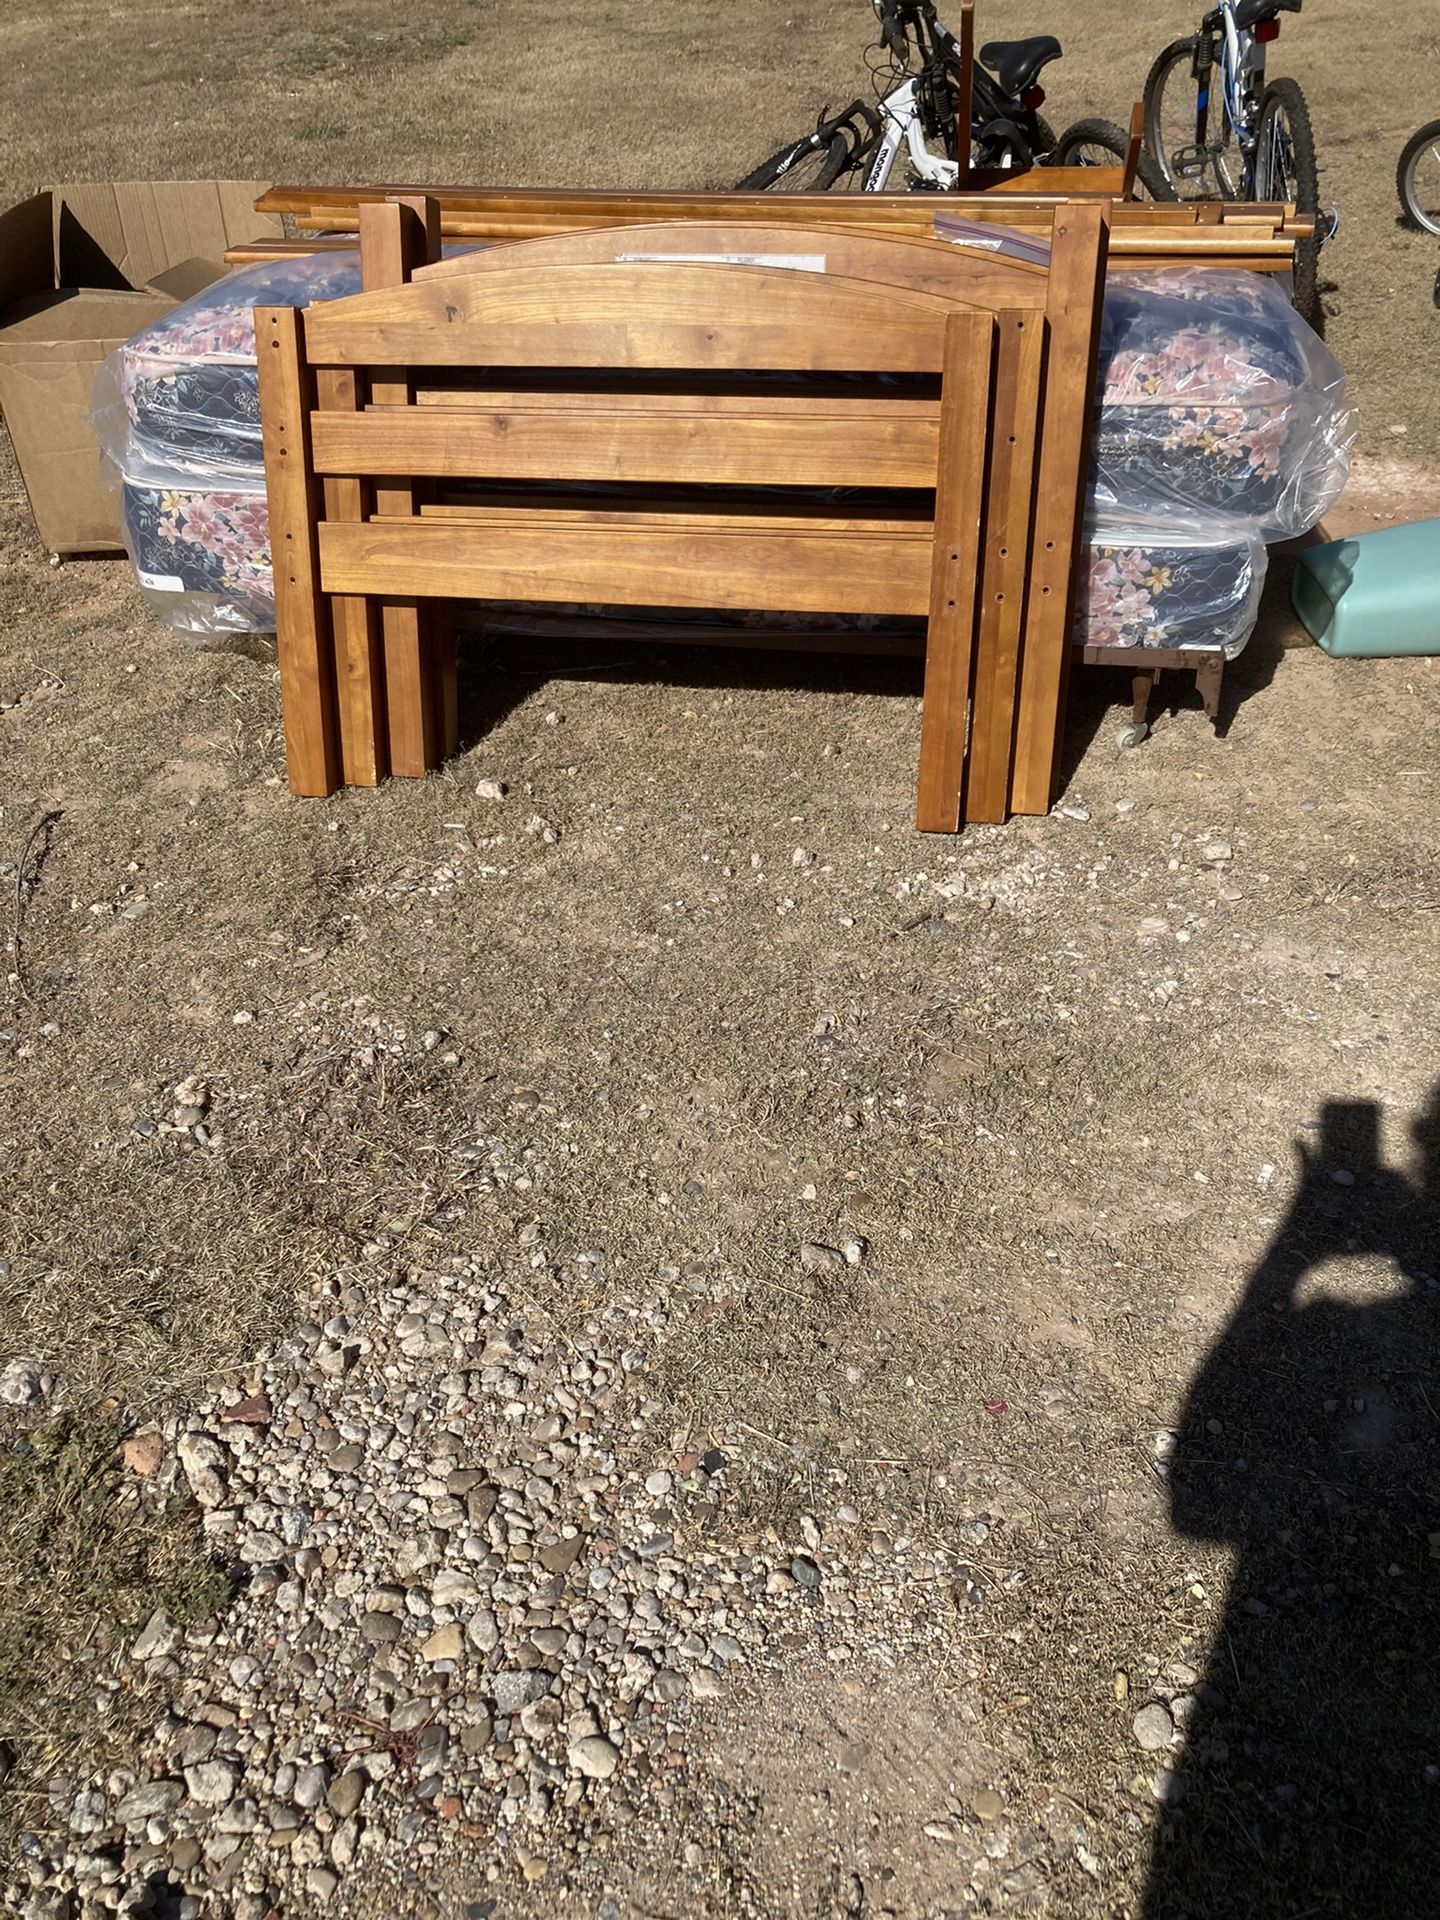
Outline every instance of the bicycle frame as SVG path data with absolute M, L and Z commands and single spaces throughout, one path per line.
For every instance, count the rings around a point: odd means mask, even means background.
M 1206 39 L 1218 28 L 1224 38 L 1220 53 L 1221 110 L 1234 134 L 1242 165 L 1242 198 L 1253 193 L 1257 134 L 1252 116 L 1264 92 L 1265 62 L 1264 46 L 1251 31 L 1238 29 L 1234 15 L 1234 0 L 1221 0 L 1220 6 L 1202 22 L 1201 33 Z M 1207 128 L 1211 91 L 1210 84 L 1202 76 L 1197 95 L 1196 144 L 1203 153 L 1207 148 Z
M 959 172 L 958 163 L 931 153 L 926 145 L 917 98 L 917 82 L 912 78 L 879 102 L 878 109 L 883 127 L 881 139 L 863 186 L 863 192 L 879 192 L 885 190 L 902 143 L 906 146 L 910 163 L 917 177 L 930 187 L 945 190 L 955 187 Z

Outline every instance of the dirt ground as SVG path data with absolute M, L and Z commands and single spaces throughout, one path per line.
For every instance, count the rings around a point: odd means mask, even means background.
M 434 779 L 299 805 L 284 793 L 274 667 L 188 647 L 146 614 L 121 563 L 44 564 L 10 464 L 0 490 L 0 907 L 14 975 L 0 1011 L 0 1355 L 37 1354 L 81 1421 L 159 1417 L 238 1374 L 336 1268 L 508 1260 L 537 1204 L 556 1245 L 605 1249 L 605 1288 L 622 1298 L 674 1267 L 694 1284 L 651 1364 L 666 1426 L 750 1434 L 725 1527 L 787 1529 L 834 1472 L 870 1525 L 931 1538 L 970 1558 L 992 1604 L 881 1684 L 804 1666 L 735 1691 L 705 1761 L 749 1796 L 734 1882 L 683 1910 L 795 1915 L 1039 1911 L 1035 1884 L 979 1910 L 954 1893 L 953 1846 L 929 1832 L 949 1795 L 1073 1805 L 1103 1841 L 1052 1894 L 1063 1916 L 1424 1913 L 1434 1768 L 1436 1151 L 1440 661 L 1336 662 L 1291 641 L 1283 556 L 1215 738 L 1185 691 L 1140 751 L 1115 750 L 1121 682 L 1097 672 L 1076 685 L 1063 813 L 939 841 L 909 830 L 919 683 L 910 665 L 728 655 L 471 660 L 462 757 Z M 5 195 L 48 179 L 175 174 L 722 185 L 863 77 L 864 6 L 694 8 L 441 6 L 406 21 L 369 4 L 85 9 L 70 1 L 0 21 L 12 84 L 0 138 Z M 1330 342 L 1354 376 L 1368 455 L 1336 527 L 1434 511 L 1433 244 L 1395 228 L 1392 155 L 1433 106 L 1383 77 L 1434 68 L 1435 12 L 1311 0 L 1280 46 L 1310 93 L 1341 234 L 1325 258 Z M 29 1621 L 21 1666 L 0 1664 L 11 1796 L 30 1820 L 38 1768 L 60 1743 L 125 1744 L 125 1713 L 100 1726 L 38 1585 L 76 1581 L 94 1535 L 36 1544 L 8 1511 L 8 1612 Z M 1393 1794 L 1336 1815 L 1344 1844 L 1322 1872 L 1251 1822 L 1245 1799 L 1275 1742 L 1304 1755 L 1348 1742 L 1409 1768 Z M 1191 17 L 1057 3 L 1047 17 L 991 4 L 982 32 L 1054 28 L 1068 45 L 1054 116 L 1126 109 L 1156 48 Z M 1252 1687 L 1186 1817 L 1161 1806 L 1130 1726 L 1151 1674 L 1190 1666 L 1204 1712 L 1248 1659 Z M 516 1141 L 552 1170 L 537 1196 L 471 1193 L 464 1145 L 486 1133 Z M 213 1089 L 210 1146 L 153 1131 L 187 1074 Z M 870 1256 L 840 1277 L 804 1272 L 797 1248 L 853 1232 Z M 1308 1435 L 1330 1407 L 1392 1422 L 1341 1440 L 1342 1467 Z M 665 1912 L 665 1862 L 639 1837 L 635 1914 Z M 560 1323 L 593 1305 L 566 1295 L 558 1265 L 526 1281 Z M 1225 1437 L 1226 1467 L 1263 1488 L 1220 1499 L 1203 1450 Z M 1296 1611 L 1310 1593 L 1344 1628 L 1311 1635 Z M 132 1596 L 96 1598 L 126 1628 Z

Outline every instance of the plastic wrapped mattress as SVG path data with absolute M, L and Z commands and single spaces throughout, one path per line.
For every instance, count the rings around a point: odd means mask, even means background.
M 275 617 L 267 501 L 263 483 L 217 488 L 173 481 L 164 487 L 147 478 L 135 480 L 120 476 L 121 530 L 137 582 L 150 607 L 170 626 L 198 637 L 273 632 Z
M 1237 521 L 1271 539 L 1297 536 L 1317 524 L 1345 485 L 1355 426 L 1341 367 L 1269 276 L 1228 269 L 1173 268 L 1110 275 L 1103 309 L 1098 376 L 1100 399 L 1093 430 L 1091 510 L 1115 517 L 1164 518 L 1192 526 Z
M 1077 644 L 1108 648 L 1218 651 L 1233 659 L 1243 648 L 1254 629 L 1266 572 L 1267 552 L 1260 536 L 1215 529 L 1209 531 L 1102 524 L 1089 529 L 1078 581 L 1073 637 Z
M 253 486 L 262 469 L 262 454 L 253 313 L 255 305 L 304 307 L 314 301 L 339 298 L 360 290 L 359 255 L 325 254 L 251 266 L 226 276 L 162 317 L 110 356 L 97 379 L 93 419 L 104 451 L 118 470 L 138 480 L 149 474 L 160 484 L 187 474 L 218 485 L 228 477 Z

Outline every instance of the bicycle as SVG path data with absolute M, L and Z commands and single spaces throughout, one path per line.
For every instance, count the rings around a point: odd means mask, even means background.
M 1145 139 L 1149 154 L 1177 196 L 1196 188 L 1194 197 L 1293 203 L 1299 212 L 1320 218 L 1318 171 L 1312 123 L 1304 94 L 1294 78 L 1266 79 L 1266 48 L 1280 35 L 1280 14 L 1301 11 L 1302 0 L 1223 0 L 1202 19 L 1197 33 L 1174 41 L 1153 63 L 1144 92 Z M 1293 304 L 1312 324 L 1319 319 L 1317 269 L 1321 233 L 1296 245 L 1293 282 Z
M 1440 120 L 1434 120 L 1419 129 L 1402 150 L 1397 170 L 1397 191 L 1403 211 L 1416 226 L 1434 235 L 1440 235 Z
M 881 26 L 881 41 L 868 50 L 879 104 L 873 107 L 859 97 L 836 116 L 821 115 L 814 130 L 783 147 L 738 183 L 736 191 L 824 191 L 843 183 L 848 189 L 879 193 L 887 188 L 903 147 L 907 159 L 906 186 L 935 192 L 955 189 L 960 175 L 955 108 L 961 44 L 939 20 L 932 0 L 871 0 Z M 976 168 L 1022 171 L 1036 165 L 1124 165 L 1130 140 L 1121 127 L 1102 119 L 1082 119 L 1058 138 L 1038 111 L 1045 97 L 1038 75 L 1063 52 L 1058 39 L 1047 35 L 982 45 L 971 75 L 970 164 Z M 1176 198 L 1160 169 L 1142 151 L 1136 181 L 1152 199 Z

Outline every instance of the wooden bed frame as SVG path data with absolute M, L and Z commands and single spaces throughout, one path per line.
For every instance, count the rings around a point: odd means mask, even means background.
M 256 330 L 290 787 L 307 795 L 431 769 L 456 748 L 454 601 L 563 602 L 929 616 L 915 817 L 926 831 L 1049 810 L 1056 780 L 1108 222 L 1103 204 L 1055 210 L 1049 267 L 978 250 L 869 232 L 731 223 L 581 231 L 439 262 L 439 207 L 428 201 L 367 203 L 359 211 L 365 293 L 306 310 L 257 308 Z M 816 503 L 818 488 L 864 489 L 853 498 Z

